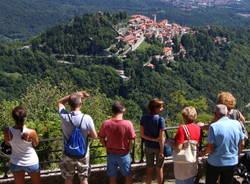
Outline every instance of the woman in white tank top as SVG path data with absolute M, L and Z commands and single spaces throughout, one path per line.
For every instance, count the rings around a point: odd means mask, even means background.
M 11 146 L 12 152 L 10 158 L 10 169 L 14 176 L 15 184 L 25 184 L 24 176 L 26 171 L 30 176 L 33 184 L 41 184 L 40 174 L 39 163 L 38 157 L 34 148 L 32 148 L 38 144 L 38 138 L 37 134 L 35 130 L 26 128 L 24 124 L 25 119 L 27 115 L 25 107 L 20 106 L 16 106 L 12 112 L 12 116 L 15 122 L 15 126 L 6 128 L 4 131 L 4 138 L 5 142 Z

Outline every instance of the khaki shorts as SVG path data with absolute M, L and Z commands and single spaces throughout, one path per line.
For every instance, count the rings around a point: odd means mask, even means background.
M 60 165 L 59 164 L 61 170 L 61 174 L 64 179 L 73 179 L 73 178 L 76 172 L 78 174 L 80 181 L 86 178 L 90 175 L 89 155 L 90 154 L 87 154 L 85 158 L 77 159 L 69 157 L 65 155 L 64 154 L 61 162 Z
M 156 148 L 157 149 L 153 148 L 145 147 L 146 163 L 147 167 L 153 167 L 154 165 L 154 161 L 156 157 L 156 167 L 161 168 L 163 168 L 164 164 L 164 157 L 162 158 L 159 157 L 160 150 Z

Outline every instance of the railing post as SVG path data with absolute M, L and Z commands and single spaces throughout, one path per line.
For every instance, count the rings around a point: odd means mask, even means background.
M 9 167 L 7 165 L 8 162 L 4 159 L 3 160 L 3 165 L 4 163 L 3 168 L 4 174 L 3 179 L 9 178 L 8 177 L 8 173 Z
M 140 151 L 141 153 L 140 156 L 141 154 L 140 163 L 143 163 L 144 154 L 143 143 L 143 139 L 141 137 L 141 146 L 140 149 L 141 147 Z
M 135 142 L 134 142 L 132 150 L 132 155 L 131 153 L 132 157 L 132 163 L 135 163 Z

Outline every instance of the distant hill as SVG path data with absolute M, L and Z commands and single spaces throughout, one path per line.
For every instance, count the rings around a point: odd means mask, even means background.
M 152 6 L 153 4 L 157 5 L 158 0 L 135 0 L 130 0 L 91 0 L 28 0 L 0 0 L 0 41 L 7 42 L 14 39 L 26 39 L 45 30 L 49 27 L 59 24 L 65 23 L 71 19 L 76 15 L 81 15 L 85 13 L 96 12 L 100 10 L 105 11 L 111 11 L 124 10 L 134 8 L 138 9 Z
M 117 14 L 101 13 L 93 15 L 86 14 L 81 17 L 78 16 L 73 20 L 67 24 L 55 26 L 39 36 L 32 41 L 32 50 L 40 50 L 45 52 L 49 54 L 56 54 L 92 55 L 100 54 L 104 52 L 104 49 L 106 49 L 116 42 L 117 42 L 115 38 L 119 35 L 118 34 L 113 26 L 115 24 L 117 24 L 127 19 L 127 14 L 121 12 Z
M 237 27 L 248 28 L 250 24 L 250 18 L 244 15 L 250 13 L 250 1 L 244 0 L 240 4 L 216 8 L 209 8 L 186 10 L 173 6 L 171 3 L 166 2 L 162 2 L 162 0 L 0 0 L 0 42 L 8 43 L 8 42 L 24 40 L 44 31 L 48 28 L 56 25 L 65 23 L 72 19 L 76 15 L 82 15 L 86 13 L 91 13 L 100 11 L 107 12 L 111 12 L 126 11 L 129 15 L 134 14 L 142 14 L 147 16 L 151 16 L 156 13 L 157 15 L 157 19 L 163 19 L 167 18 L 174 22 L 182 25 L 193 26 L 212 25 L 232 27 Z
M 58 3 L 52 1 L 46 0 L 0 0 L 0 39 L 4 40 L 13 39 L 22 39 L 29 38 L 34 35 L 48 28 L 48 27 L 63 23 L 73 18 L 76 14 L 80 14 L 82 9 L 68 4 Z

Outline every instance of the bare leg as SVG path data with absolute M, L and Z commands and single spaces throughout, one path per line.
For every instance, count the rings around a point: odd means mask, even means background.
M 116 177 L 109 177 L 109 184 L 116 184 Z
M 151 184 L 152 180 L 153 167 L 147 167 L 146 172 L 146 184 Z
M 29 173 L 29 175 L 31 178 L 33 184 L 41 184 L 40 172 L 36 172 L 34 173 Z
M 125 179 L 125 181 L 126 179 L 125 184 L 132 184 L 133 183 L 132 180 L 132 176 L 130 175 L 128 176 L 126 176 Z
M 158 184 L 163 184 L 163 168 L 157 168 L 157 180 Z
M 24 184 L 25 182 L 25 178 L 24 180 L 25 174 L 25 172 L 24 171 L 20 171 L 20 172 L 13 173 L 15 182 L 15 184 Z
M 64 184 L 73 184 L 73 180 L 72 182 L 73 179 L 72 178 L 68 178 L 67 180 L 66 178 Z
M 88 179 L 86 178 L 84 178 L 82 179 L 80 184 L 88 184 Z

